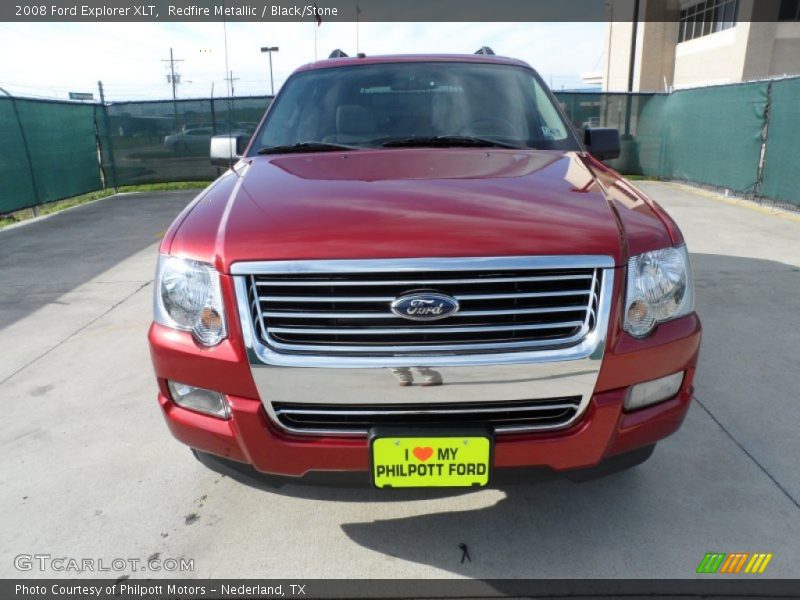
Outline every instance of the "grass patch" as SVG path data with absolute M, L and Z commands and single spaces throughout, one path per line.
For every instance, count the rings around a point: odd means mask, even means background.
M 187 181 L 185 182 L 175 182 L 122 186 L 118 188 L 118 192 L 111 188 L 96 191 L 49 203 L 43 204 L 38 207 L 39 215 L 45 215 L 57 212 L 76 206 L 114 195 L 115 193 L 164 191 L 201 189 L 212 183 L 208 181 Z M 25 209 L 0 216 L 0 229 L 9 225 L 30 219 L 34 217 L 33 209 Z

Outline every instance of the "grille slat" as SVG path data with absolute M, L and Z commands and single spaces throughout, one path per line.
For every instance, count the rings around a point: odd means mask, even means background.
M 403 319 L 396 315 L 378 312 L 358 312 L 354 311 L 337 313 L 329 312 L 318 313 L 314 312 L 266 311 L 261 314 L 265 317 L 296 319 L 392 319 L 400 321 Z M 523 308 L 522 309 L 461 311 L 451 316 L 455 318 L 489 316 L 520 315 L 529 314 L 543 314 L 561 312 L 573 312 L 584 311 L 586 307 L 574 306 L 563 306 L 559 307 Z
M 494 352 L 565 346 L 577 343 L 595 326 L 598 295 L 602 274 L 602 268 L 497 268 L 495 260 L 495 264 L 482 270 L 480 261 L 474 261 L 470 270 L 458 268 L 448 271 L 415 270 L 401 269 L 395 270 L 314 272 L 313 266 L 298 272 L 267 273 L 248 276 L 247 283 L 255 328 L 264 342 L 281 352 L 337 354 L 360 353 L 395 355 L 437 352 Z M 449 295 L 458 301 L 460 310 L 445 318 L 428 322 L 408 320 L 393 313 L 390 304 L 400 296 L 421 292 L 432 292 Z
M 581 321 L 547 324 L 492 326 L 454 327 L 450 326 L 442 327 L 397 327 L 393 328 L 381 327 L 343 328 L 332 327 L 328 328 L 269 327 L 270 333 L 309 334 L 318 335 L 356 335 L 413 334 L 468 333 L 477 332 L 530 330 L 549 329 L 560 329 L 580 327 L 584 323 Z
M 459 278 L 447 279 L 435 279 L 383 280 L 376 279 L 372 280 L 359 279 L 353 280 L 331 278 L 319 280 L 315 279 L 311 280 L 296 278 L 257 280 L 255 285 L 260 286 L 288 285 L 295 286 L 370 286 L 407 285 L 411 281 L 418 285 L 463 284 L 505 283 L 518 282 L 543 282 L 554 281 L 587 280 L 593 277 L 589 274 L 581 274 L 579 275 L 537 276 L 523 277 L 491 277 L 468 279 Z
M 524 428 L 534 427 L 541 429 L 561 427 L 573 419 L 580 407 L 580 396 L 534 400 L 451 403 L 447 404 L 359 405 L 326 405 L 273 403 L 274 415 L 286 429 L 307 433 L 322 432 L 341 434 L 365 435 L 371 427 L 386 425 L 413 426 L 461 425 L 483 425 L 491 428 L 497 433 L 510 432 Z
M 296 296 L 259 296 L 258 299 L 262 302 L 392 302 L 397 296 Z M 460 302 L 483 300 L 520 299 L 527 298 L 546 298 L 550 297 L 554 298 L 589 295 L 588 290 L 565 291 L 495 294 L 457 294 L 453 296 Z

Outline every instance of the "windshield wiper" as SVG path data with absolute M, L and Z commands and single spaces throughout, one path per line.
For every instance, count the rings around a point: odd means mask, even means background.
M 480 137 L 453 135 L 441 135 L 439 136 L 418 136 L 402 138 L 393 138 L 375 141 L 386 147 L 493 147 L 517 149 L 522 149 L 521 147 L 503 142 Z
M 302 142 L 294 144 L 273 146 L 260 148 L 257 152 L 259 154 L 276 154 L 291 153 L 314 152 L 326 152 L 348 150 L 360 150 L 357 147 L 339 144 L 314 141 Z

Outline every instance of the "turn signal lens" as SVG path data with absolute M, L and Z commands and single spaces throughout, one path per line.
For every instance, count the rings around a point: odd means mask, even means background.
M 635 300 L 628 306 L 626 317 L 626 324 L 630 331 L 638 335 L 644 334 L 650 331 L 655 324 L 655 319 L 647 303 L 642 300 Z

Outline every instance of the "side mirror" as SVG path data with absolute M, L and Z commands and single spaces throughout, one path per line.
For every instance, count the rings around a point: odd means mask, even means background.
M 584 131 L 584 143 L 588 152 L 599 160 L 604 160 L 618 158 L 621 152 L 619 131 L 615 128 L 601 128 L 586 128 Z
M 221 135 L 212 137 L 210 141 L 210 160 L 212 165 L 224 167 L 229 167 L 239 159 L 242 155 L 246 146 L 246 138 L 240 135 L 236 136 Z

